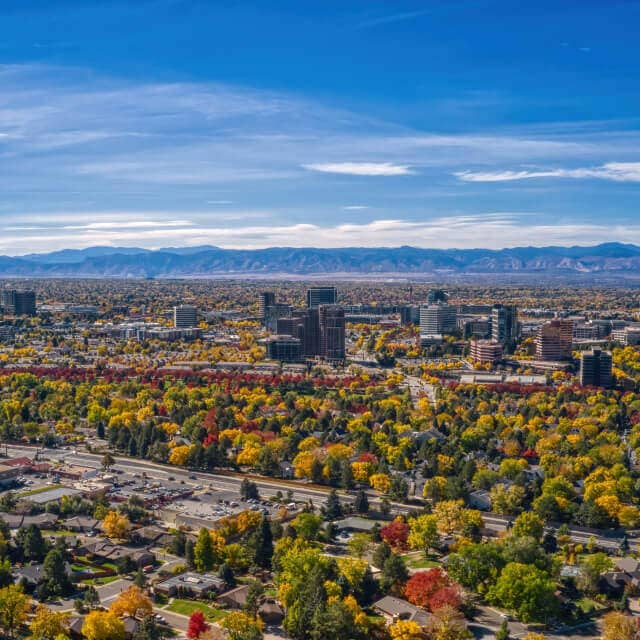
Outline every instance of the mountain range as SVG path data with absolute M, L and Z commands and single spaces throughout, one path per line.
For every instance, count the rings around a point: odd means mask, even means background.
M 342 276 L 380 275 L 429 276 L 444 277 L 468 274 L 523 275 L 593 275 L 620 274 L 630 278 L 640 275 L 640 247 L 632 244 L 605 243 L 595 246 L 577 246 L 523 247 L 497 250 L 483 249 L 431 249 L 406 246 L 390 248 L 295 248 L 279 247 L 251 250 L 234 250 L 208 246 L 151 250 L 132 247 L 92 247 L 78 250 L 70 249 L 41 254 L 31 254 L 18 257 L 0 256 L 0 277 L 73 277 L 160 278 L 242 276 L 252 277 L 337 275 Z

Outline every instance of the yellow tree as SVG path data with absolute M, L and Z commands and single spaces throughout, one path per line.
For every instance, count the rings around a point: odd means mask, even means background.
M 125 640 L 125 629 L 123 621 L 113 612 L 95 610 L 88 613 L 85 618 L 81 631 L 84 637 L 88 640 Z
M 29 602 L 30 598 L 25 594 L 20 586 L 13 584 L 0 589 L 0 625 L 9 636 L 13 637 L 15 632 L 26 620 L 29 609 Z
M 61 635 L 66 637 L 69 626 L 69 614 L 62 612 L 55 612 L 43 605 L 38 605 L 34 616 L 29 626 L 30 632 L 29 640 L 50 640 L 56 638 Z
M 444 605 L 435 611 L 430 618 L 429 623 L 429 628 L 430 636 L 435 640 L 466 640 L 472 637 L 471 633 L 467 628 L 462 615 L 458 610 L 450 605 Z
M 370 476 L 369 481 L 371 486 L 378 491 L 384 494 L 388 493 L 390 489 L 391 485 L 391 481 L 389 475 L 384 473 L 378 473 Z
M 414 621 L 406 620 L 400 620 L 389 627 L 389 633 L 392 640 L 421 640 L 423 636 L 420 625 Z
M 180 466 L 186 465 L 187 461 L 192 449 L 193 445 L 181 445 L 173 448 L 169 456 L 169 463 L 173 465 Z
M 130 522 L 127 517 L 111 509 L 106 515 L 102 523 L 103 529 L 108 538 L 121 539 L 125 538 L 130 526 Z
M 126 615 L 133 617 L 139 615 L 150 615 L 153 611 L 153 606 L 151 601 L 147 595 L 136 585 L 131 585 L 127 590 L 123 591 L 110 607 L 110 611 L 115 615 L 120 617 Z
M 602 640 L 636 640 L 638 633 L 638 627 L 635 619 L 631 617 L 618 612 L 612 612 L 603 617 Z
M 262 628 L 263 627 L 261 619 L 256 619 L 244 612 L 236 611 L 227 615 L 221 623 L 221 626 L 226 630 L 229 635 L 230 640 L 240 640 L 246 638 L 263 638 Z

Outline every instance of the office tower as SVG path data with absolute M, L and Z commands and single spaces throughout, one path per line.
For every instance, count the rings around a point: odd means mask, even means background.
M 595 386 L 609 388 L 613 385 L 612 368 L 612 353 L 595 348 L 593 350 L 581 353 L 580 362 L 580 384 L 583 386 Z
M 427 300 L 427 304 L 445 303 L 448 301 L 449 295 L 444 290 L 438 289 L 433 289 L 428 292 L 426 302 Z
M 571 352 L 573 333 L 573 321 L 569 320 L 555 319 L 545 323 L 539 327 L 538 334 L 535 341 L 536 347 L 536 359 L 544 361 L 557 361 L 571 358 Z
M 345 357 L 345 320 L 344 309 L 336 305 L 320 305 L 318 309 L 320 336 L 320 355 L 328 360 L 343 360 Z
M 438 335 L 446 333 L 453 333 L 456 329 L 456 308 L 450 305 L 439 303 L 440 304 L 421 305 L 420 310 L 420 331 L 421 335 Z
M 322 287 L 311 287 L 307 289 L 307 308 L 316 308 L 322 305 L 335 305 L 337 301 L 337 291 L 335 287 L 324 286 Z
M 301 341 L 297 338 L 287 335 L 278 335 L 269 337 L 266 341 L 267 355 L 268 359 L 284 362 L 299 362 L 301 359 Z
M 180 305 L 174 307 L 174 328 L 187 328 L 197 326 L 197 307 L 190 305 Z
M 499 342 L 491 340 L 480 339 L 478 340 L 471 340 L 470 345 L 470 358 L 483 364 L 488 363 L 492 364 L 502 359 L 503 349 L 502 351 L 502 346 Z
M 6 289 L 2 291 L 1 302 L 4 313 L 15 315 L 27 315 L 32 316 L 36 314 L 36 303 L 35 292 L 31 290 L 24 290 Z
M 292 306 L 280 303 L 275 303 L 265 308 L 265 315 L 263 319 L 263 324 L 270 332 L 277 332 L 277 323 L 282 318 L 287 318 L 291 317 L 291 307 Z
M 259 297 L 258 305 L 259 309 L 258 314 L 261 320 L 264 321 L 266 314 L 267 309 L 275 305 L 276 301 L 275 293 L 271 291 L 260 292 Z
M 493 307 L 491 313 L 491 335 L 492 339 L 503 344 L 517 340 L 518 334 L 518 330 L 517 307 L 512 305 L 502 305 L 500 304 Z

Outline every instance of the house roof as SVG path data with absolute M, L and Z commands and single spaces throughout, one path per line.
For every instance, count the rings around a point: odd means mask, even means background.
M 386 596 L 375 602 L 373 606 L 378 610 L 389 617 L 397 617 L 401 619 L 410 620 L 414 621 L 424 627 L 428 622 L 429 618 L 429 614 L 423 610 L 402 599 L 391 596 Z

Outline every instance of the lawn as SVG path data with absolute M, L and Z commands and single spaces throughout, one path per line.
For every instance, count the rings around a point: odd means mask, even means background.
M 603 609 L 604 605 L 588 597 L 584 597 L 576 601 L 576 605 L 580 611 L 585 614 L 591 613 L 591 612 Z
M 115 581 L 121 578 L 121 576 L 115 575 L 113 576 L 108 576 L 104 577 L 87 579 L 82 581 L 83 584 L 97 586 L 107 584 Z
M 65 486 L 61 484 L 51 484 L 53 485 L 48 485 L 41 487 L 28 490 L 17 493 L 15 497 L 21 498 L 32 495 L 43 493 L 51 490 L 58 489 Z
M 209 605 L 203 602 L 179 599 L 174 599 L 165 609 L 171 612 L 189 616 L 195 611 L 200 611 L 204 614 L 206 619 L 211 622 L 215 622 L 223 618 L 227 613 L 214 605 Z
M 403 556 L 404 559 L 408 568 L 415 569 L 427 569 L 441 566 L 440 561 L 425 557 L 424 552 L 414 552 Z

